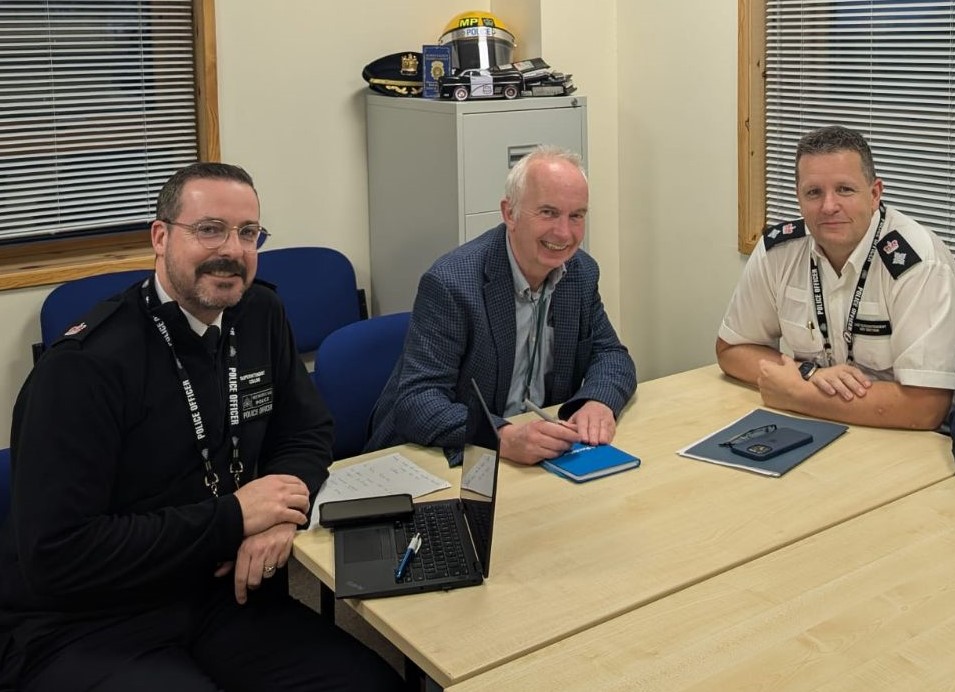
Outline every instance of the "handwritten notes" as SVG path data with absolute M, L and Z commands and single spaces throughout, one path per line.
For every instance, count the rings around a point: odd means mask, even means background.
M 323 502 L 393 494 L 408 493 L 415 497 L 419 497 L 443 489 L 451 487 L 448 482 L 428 472 L 397 452 L 356 464 L 332 469 L 329 477 L 318 493 L 315 503 L 316 507 Z M 316 509 L 312 514 L 311 527 L 317 526 L 319 513 Z

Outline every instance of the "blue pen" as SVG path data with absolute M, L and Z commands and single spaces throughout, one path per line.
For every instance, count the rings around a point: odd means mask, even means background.
M 400 581 L 404 574 L 413 557 L 418 551 L 422 544 L 422 540 L 420 533 L 416 533 L 409 543 L 395 571 L 395 577 L 396 581 Z

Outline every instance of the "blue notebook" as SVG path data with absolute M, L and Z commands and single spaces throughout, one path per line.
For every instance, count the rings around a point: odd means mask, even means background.
M 542 466 L 551 472 L 577 482 L 583 482 L 620 472 L 629 469 L 638 467 L 641 463 L 638 458 L 611 445 L 602 445 L 593 447 L 580 443 L 575 443 L 571 449 L 555 459 L 542 461 Z

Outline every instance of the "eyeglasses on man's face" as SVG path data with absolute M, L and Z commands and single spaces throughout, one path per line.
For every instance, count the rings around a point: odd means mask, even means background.
M 259 224 L 247 224 L 240 226 L 230 226 L 221 220 L 215 219 L 202 220 L 193 224 L 189 224 L 163 219 L 159 220 L 169 225 L 182 227 L 190 231 L 200 244 L 205 248 L 211 250 L 217 249 L 226 243 L 232 231 L 235 230 L 241 246 L 244 252 L 255 252 L 263 245 L 271 234 Z

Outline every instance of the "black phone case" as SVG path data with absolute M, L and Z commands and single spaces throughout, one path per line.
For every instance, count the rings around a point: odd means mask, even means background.
M 319 505 L 319 525 L 326 528 L 331 528 L 383 522 L 409 518 L 413 512 L 413 503 L 411 494 L 401 494 L 369 497 L 363 498 L 325 502 Z
M 733 444 L 730 448 L 733 453 L 758 461 L 768 460 L 788 451 L 812 442 L 814 438 L 811 434 L 785 427 L 767 434 Z

